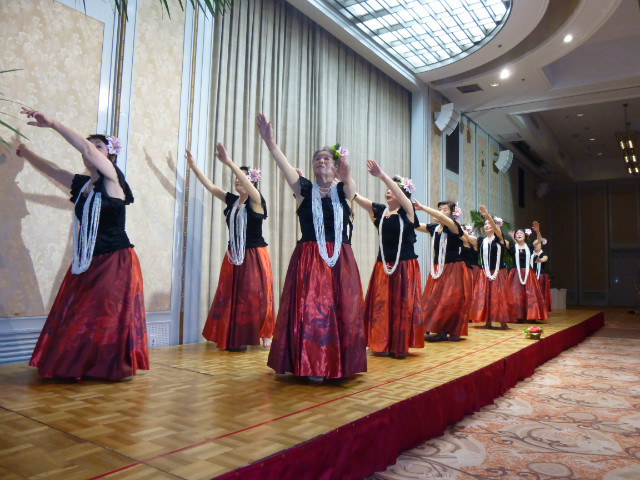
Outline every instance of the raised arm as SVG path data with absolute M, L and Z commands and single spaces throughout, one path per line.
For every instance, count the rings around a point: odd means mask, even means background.
M 255 187 L 248 177 L 231 159 L 228 155 L 223 145 L 219 142 L 216 146 L 216 157 L 225 165 L 230 168 L 248 195 L 251 207 L 254 212 L 262 214 L 264 211 L 262 205 L 262 198 L 259 191 Z
M 29 125 L 45 128 L 51 128 L 57 132 L 70 144 L 81 153 L 84 159 L 93 165 L 96 169 L 100 171 L 107 181 L 114 182 L 121 190 L 115 167 L 111 161 L 104 155 L 98 151 L 95 145 L 68 127 L 49 117 L 41 112 L 23 107 L 21 113 L 32 119 L 28 124 Z M 113 196 L 109 191 L 109 187 L 107 184 L 107 190 L 110 195 Z
M 372 221 L 375 222 L 375 218 L 373 212 L 373 202 L 370 200 L 364 197 L 357 192 L 354 198 L 354 202 L 362 208 L 367 211 Z
M 438 210 L 422 205 L 416 200 L 414 200 L 413 203 L 417 211 L 418 209 L 427 213 L 440 222 L 443 225 L 450 229 L 449 230 L 453 232 L 457 232 L 457 227 L 455 222 L 449 217 Z
M 388 189 L 390 189 L 400 204 L 401 207 L 405 210 L 407 217 L 412 224 L 414 221 L 414 211 L 412 203 L 398 184 L 386 174 L 374 160 L 370 159 L 367 162 L 367 167 L 370 174 L 375 177 L 381 179 Z
M 469 235 L 463 228 L 463 235 L 462 239 L 471 245 L 474 249 L 478 248 L 477 238 L 475 236 Z
M 480 214 L 488 221 L 492 229 L 493 233 L 497 236 L 501 243 L 503 241 L 503 235 L 501 229 L 498 227 L 493 218 L 488 212 L 486 207 L 480 204 L 479 209 Z
M 427 229 L 427 227 L 425 223 L 420 223 L 418 228 L 414 229 L 423 233 L 429 233 Z
M 41 157 L 32 151 L 22 143 L 16 148 L 16 155 L 25 159 L 31 163 L 35 168 L 54 180 L 66 188 L 70 188 L 74 175 L 70 172 L 61 168 L 52 162 Z
M 295 168 L 290 165 L 285 155 L 280 150 L 275 141 L 272 124 L 268 120 L 264 114 L 260 113 L 257 117 L 257 125 L 260 135 L 284 177 L 287 183 L 294 193 L 298 202 L 301 202 L 299 176 Z
M 541 244 L 542 242 L 542 238 L 540 230 L 539 222 L 538 221 L 534 221 L 532 227 L 533 231 L 535 231 L 537 236 L 536 241 Z
M 208 177 L 205 176 L 203 172 L 199 170 L 195 164 L 195 160 L 190 152 L 187 148 L 185 156 L 190 168 L 191 168 L 196 176 L 205 187 L 208 190 L 217 198 L 225 202 L 226 192 L 211 182 Z
M 345 154 L 340 160 L 340 164 L 336 170 L 334 166 L 335 175 L 344 185 L 344 191 L 346 200 L 350 202 L 354 197 L 356 193 L 356 185 L 354 180 L 351 175 L 351 168 Z

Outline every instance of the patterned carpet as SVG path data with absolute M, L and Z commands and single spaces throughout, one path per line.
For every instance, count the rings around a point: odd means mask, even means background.
M 595 335 L 537 368 L 534 376 L 520 383 L 489 406 L 449 428 L 444 434 L 402 454 L 394 465 L 372 476 L 370 480 L 462 479 L 603 480 L 640 480 L 640 334 L 640 318 L 620 309 L 605 313 L 605 327 Z

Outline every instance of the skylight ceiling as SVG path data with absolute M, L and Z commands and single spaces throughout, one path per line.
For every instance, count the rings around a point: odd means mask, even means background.
M 342 14 L 389 53 L 416 73 L 427 71 L 461 59 L 475 51 L 497 34 L 504 24 L 511 7 L 512 0 L 326 0 Z

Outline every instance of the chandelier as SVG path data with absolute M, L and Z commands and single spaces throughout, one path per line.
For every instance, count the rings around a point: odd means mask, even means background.
M 627 120 L 627 110 L 628 104 L 623 104 L 624 112 L 624 131 L 615 134 L 616 139 L 621 150 L 625 161 L 625 166 L 629 174 L 633 176 L 640 176 L 640 164 L 637 157 L 637 144 L 640 139 L 640 136 L 637 131 L 633 131 L 629 129 L 629 123 Z

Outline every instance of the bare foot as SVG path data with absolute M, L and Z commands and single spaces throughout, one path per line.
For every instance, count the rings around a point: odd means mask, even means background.
M 272 343 L 272 339 L 270 338 L 262 338 L 262 347 L 266 349 L 270 348 L 270 347 Z

